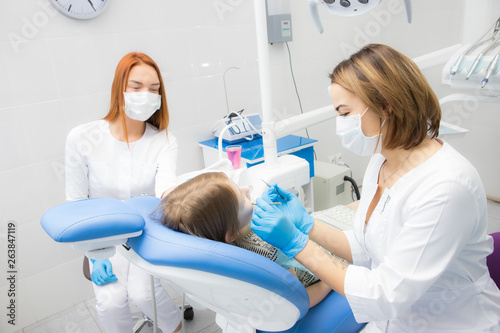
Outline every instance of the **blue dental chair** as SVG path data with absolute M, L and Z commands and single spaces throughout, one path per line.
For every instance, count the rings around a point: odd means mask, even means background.
M 130 261 L 170 284 L 188 297 L 192 306 L 196 308 L 209 308 L 216 313 L 216 321 L 225 333 L 264 332 L 358 332 L 364 325 L 356 322 L 345 298 L 332 291 L 319 305 L 309 309 L 309 299 L 304 287 L 292 274 L 275 263 L 257 254 L 231 245 L 207 240 L 173 231 L 156 222 L 154 215 L 160 200 L 152 197 L 136 197 L 124 202 L 112 199 L 99 198 L 70 202 L 52 208 L 41 217 L 41 224 L 48 235 L 58 242 L 72 243 L 76 250 L 84 252 L 91 258 L 100 259 L 111 256 L 116 248 Z

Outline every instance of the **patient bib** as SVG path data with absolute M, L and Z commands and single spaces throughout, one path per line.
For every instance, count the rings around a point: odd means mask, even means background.
M 295 259 L 290 259 L 278 249 L 264 241 L 253 232 L 251 232 L 244 237 L 234 242 L 235 245 L 242 248 L 258 254 L 267 258 L 275 262 L 286 269 L 290 268 L 294 268 L 298 279 L 306 288 L 311 285 L 319 281 L 319 279 L 312 274 Z

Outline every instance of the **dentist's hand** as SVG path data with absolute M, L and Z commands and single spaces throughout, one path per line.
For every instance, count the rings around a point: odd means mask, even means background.
M 256 201 L 257 203 L 254 213 L 252 217 L 251 228 L 260 238 L 272 245 L 282 250 L 283 253 L 289 257 L 292 258 L 299 252 L 303 250 L 307 243 L 309 237 L 298 230 L 292 222 L 278 209 L 270 205 L 259 197 Z
M 277 186 L 277 184 L 273 184 L 262 196 L 263 199 L 268 202 L 281 202 L 281 205 L 277 206 L 289 220 L 293 222 L 296 227 L 304 234 L 308 234 L 314 224 L 314 218 L 310 215 L 309 215 L 296 195 Z
M 91 276 L 91 280 L 98 286 L 104 285 L 108 283 L 117 281 L 116 276 L 112 272 L 112 267 L 111 262 L 107 259 L 102 260 L 93 260 L 93 266 Z

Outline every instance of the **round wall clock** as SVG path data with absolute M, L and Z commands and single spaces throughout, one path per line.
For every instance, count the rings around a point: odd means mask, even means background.
M 59 12 L 68 17 L 75 19 L 91 19 L 101 14 L 105 8 L 107 4 L 108 0 L 48 0 Z

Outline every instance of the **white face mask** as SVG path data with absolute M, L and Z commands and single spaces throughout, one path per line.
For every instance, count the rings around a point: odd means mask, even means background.
M 364 156 L 368 156 L 377 152 L 380 152 L 381 148 L 381 142 L 377 145 L 379 134 L 371 137 L 367 137 L 363 134 L 361 126 L 361 119 L 368 109 L 368 107 L 361 115 L 359 114 L 352 116 L 341 117 L 343 116 L 337 116 L 336 121 L 336 129 L 337 135 L 341 137 L 342 146 L 359 155 Z M 381 127 L 381 129 L 385 123 L 385 119 Z M 376 147 L 378 151 L 375 151 Z
M 128 93 L 124 92 L 125 106 L 125 114 L 130 118 L 134 120 L 145 121 L 151 117 L 161 106 L 161 97 L 159 94 L 155 94 L 145 91 L 141 92 L 136 92 Z

